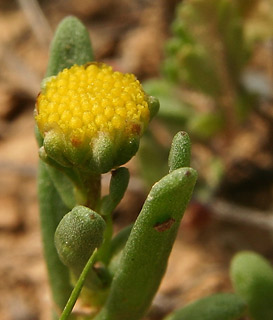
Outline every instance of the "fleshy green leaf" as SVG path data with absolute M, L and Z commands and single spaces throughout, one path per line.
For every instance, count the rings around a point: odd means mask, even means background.
M 88 32 L 84 25 L 75 17 L 67 17 L 60 23 L 57 29 L 51 45 L 49 65 L 47 70 L 46 77 L 52 76 L 57 74 L 65 68 L 69 68 L 75 64 L 82 65 L 89 62 L 94 60 L 94 58 L 90 40 Z
M 253 252 L 241 252 L 234 256 L 231 265 L 231 277 L 234 288 L 238 295 L 245 299 L 248 305 L 251 319 L 256 320 L 272 320 L 273 314 L 273 267 L 263 257 Z
M 74 192 L 74 187 L 72 181 L 68 179 L 69 178 L 60 171 L 59 170 L 49 166 L 47 166 L 47 169 L 50 176 L 62 200 L 69 209 L 72 209 L 76 204 L 76 200 Z
M 233 294 L 224 293 L 222 294 L 217 294 L 204 298 L 198 300 L 185 306 L 185 307 L 174 312 L 165 318 L 164 320 L 236 320 L 241 318 L 245 312 L 246 308 L 246 304 L 240 297 Z
M 102 311 L 95 319 L 98 320 L 134 320 L 139 319 L 143 316 L 150 304 L 155 293 L 166 270 L 168 258 L 172 248 L 182 216 L 191 196 L 197 177 L 195 170 L 188 168 L 182 168 L 173 171 L 154 185 L 135 223 L 125 247 L 123 253 L 119 266 L 112 283 L 108 299 Z
M 50 178 L 45 164 L 40 160 L 38 175 L 38 195 L 40 206 L 40 216 L 42 236 L 44 248 L 44 253 L 49 276 L 49 280 L 54 301 L 56 305 L 61 311 L 70 295 L 72 288 L 70 285 L 70 281 L 68 269 L 63 265 L 58 256 L 54 243 L 54 233 L 61 219 L 69 210 L 63 203 Z
M 123 197 L 128 185 L 129 181 L 129 172 L 127 168 L 123 167 L 121 167 L 116 170 L 112 171 L 112 178 L 111 176 L 109 195 L 105 196 L 102 200 L 102 202 L 100 212 L 101 214 L 106 215 L 110 214 L 115 208 L 116 207 Z
M 181 132 L 177 133 L 173 139 L 168 162 L 170 170 L 170 172 L 179 168 L 185 167 L 189 167 L 190 165 L 191 151 L 191 142 L 189 136 L 186 132 Z

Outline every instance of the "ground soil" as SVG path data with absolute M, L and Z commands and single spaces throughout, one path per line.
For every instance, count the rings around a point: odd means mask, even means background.
M 0 320 L 49 320 L 51 312 L 51 299 L 48 286 L 39 227 L 39 212 L 37 199 L 36 180 L 38 157 L 38 151 L 33 132 L 34 128 L 33 111 L 36 96 L 47 65 L 49 43 L 52 36 L 52 31 L 63 17 L 72 14 L 77 16 L 86 24 L 92 38 L 96 59 L 108 62 L 121 71 L 134 72 L 141 80 L 158 76 L 160 63 L 163 58 L 163 46 L 169 35 L 169 26 L 173 16 L 176 0 L 144 1 L 135 1 L 123 0 L 117 2 L 109 0 L 93 1 L 75 0 L 39 1 L 45 21 L 35 24 L 35 16 L 27 16 L 21 5 L 29 1 L 8 2 L 0 0 L 0 51 L 1 63 L 0 86 L 0 294 Z M 229 155 L 228 165 L 230 169 L 224 179 L 218 195 L 221 199 L 222 207 L 212 200 L 205 204 L 196 199 L 192 202 L 187 211 L 171 255 L 167 272 L 147 319 L 152 320 L 159 319 L 172 310 L 197 298 L 218 292 L 231 292 L 232 288 L 229 276 L 229 266 L 232 255 L 241 250 L 255 250 L 273 262 L 272 197 L 273 192 L 272 121 L 272 101 L 265 101 L 260 112 L 252 116 L 247 126 L 238 131 L 238 136 Z M 116 230 L 131 222 L 137 216 L 145 198 L 146 191 L 142 186 L 134 160 L 129 165 L 133 176 L 133 180 L 125 197 L 115 213 Z M 206 156 L 201 145 L 194 148 L 195 157 Z

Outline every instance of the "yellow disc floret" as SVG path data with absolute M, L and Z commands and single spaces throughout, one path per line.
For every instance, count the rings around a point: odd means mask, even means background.
M 134 134 L 141 135 L 150 120 L 150 115 L 147 97 L 140 84 L 133 74 L 123 74 L 119 72 L 114 72 L 111 67 L 101 63 L 92 63 L 84 66 L 75 65 L 69 69 L 65 69 L 56 76 L 52 77 L 46 82 L 42 93 L 38 96 L 36 108 L 36 119 L 40 132 L 44 135 L 51 130 L 57 128 L 67 137 L 73 142 L 79 144 L 84 141 L 91 140 L 97 137 L 101 132 L 108 134 L 111 139 L 115 140 L 115 137 L 121 133 L 126 135 L 130 135 Z

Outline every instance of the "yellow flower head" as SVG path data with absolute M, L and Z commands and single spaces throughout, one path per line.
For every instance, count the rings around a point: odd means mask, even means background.
M 42 134 L 58 126 L 65 135 L 70 138 L 72 142 L 79 144 L 85 139 L 91 140 L 92 138 L 97 137 L 100 132 L 109 133 L 109 137 L 114 140 L 116 134 L 120 135 L 121 130 L 124 134 L 141 134 L 149 121 L 150 115 L 147 97 L 138 81 L 133 74 L 123 74 L 119 72 L 114 72 L 111 67 L 101 63 L 92 63 L 86 66 L 81 66 L 75 65 L 69 69 L 65 69 L 56 76 L 51 78 L 46 83 L 43 92 L 38 96 L 36 109 L 37 109 L 36 121 Z
M 98 144 L 98 139 L 109 146 L 109 141 L 118 148 L 136 137 L 140 137 L 147 126 L 151 116 L 150 111 L 150 97 L 145 94 L 140 83 L 133 74 L 123 74 L 120 72 L 114 72 L 111 67 L 101 63 L 91 63 L 83 66 L 74 65 L 69 69 L 65 69 L 56 76 L 47 79 L 40 94 L 37 99 L 35 117 L 39 130 L 43 137 L 50 136 L 52 141 L 52 134 L 54 134 L 54 151 L 47 150 L 50 156 L 54 158 L 54 153 L 58 147 L 58 139 L 56 135 L 61 136 L 64 143 L 63 148 L 70 156 L 65 155 L 69 162 L 79 165 L 78 160 L 70 157 L 71 151 L 75 152 L 74 148 L 85 148 L 81 155 L 81 161 L 86 157 L 85 155 Z M 101 154 L 103 146 L 99 148 Z

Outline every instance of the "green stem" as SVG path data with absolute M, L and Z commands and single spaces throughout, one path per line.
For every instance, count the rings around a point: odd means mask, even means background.
M 79 296 L 83 286 L 85 280 L 88 273 L 90 269 L 93 265 L 95 261 L 96 257 L 97 249 L 96 249 L 91 256 L 85 266 L 73 290 L 62 313 L 59 319 L 60 320 L 67 320 L 70 315 L 75 304 Z
M 85 193 L 86 191 L 86 202 L 84 205 L 89 208 L 96 211 L 101 197 L 101 175 L 91 175 L 84 176 L 84 172 L 79 172 L 80 175 L 83 182 Z
M 109 262 L 110 256 L 111 242 L 113 234 L 113 224 L 112 217 L 109 213 L 109 215 L 105 216 L 106 227 L 104 233 L 104 241 L 98 252 L 98 259 L 107 265 Z

